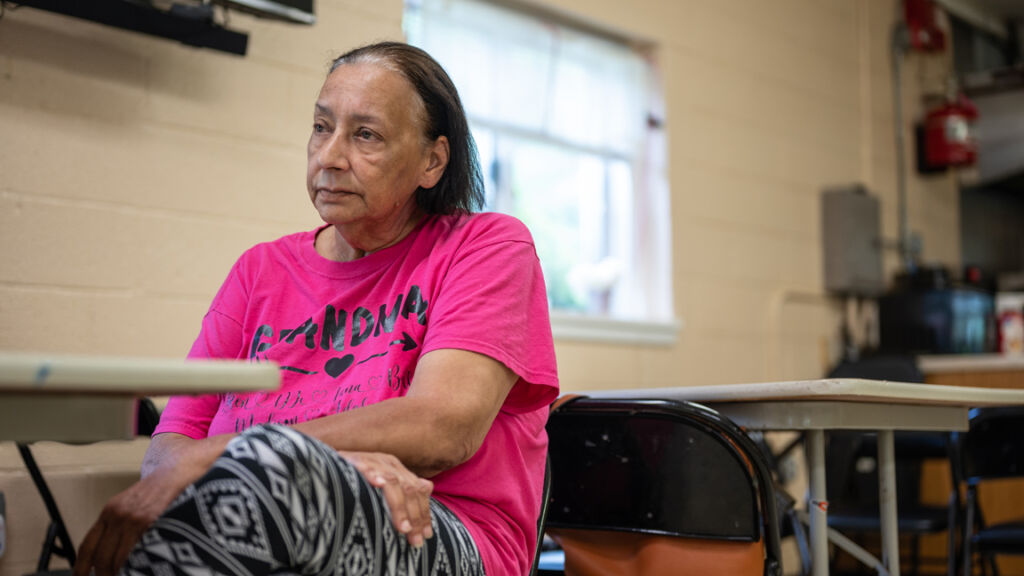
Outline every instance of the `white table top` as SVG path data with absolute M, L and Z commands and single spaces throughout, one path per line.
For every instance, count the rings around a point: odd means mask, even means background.
M 582 394 L 597 398 L 659 398 L 708 403 L 758 402 L 773 401 L 836 401 L 884 404 L 937 405 L 975 407 L 1024 404 L 1024 390 L 1016 390 L 938 385 L 842 378 L 816 380 L 714 385 L 710 386 L 607 390 L 583 392 Z
M 167 359 L 77 356 L 0 352 L 0 441 L 9 440 L 24 442 L 47 440 L 67 442 L 88 442 L 112 439 L 130 439 L 136 434 L 137 397 L 239 391 L 276 390 L 280 385 L 280 373 L 276 364 L 217 360 L 190 361 Z
M 1007 405 L 1024 405 L 1024 390 L 1014 390 L 936 385 L 853 379 L 825 379 L 817 380 L 688 387 L 606 390 L 582 393 L 595 398 L 667 399 L 707 404 L 740 425 L 753 430 L 877 430 L 962 431 L 968 429 L 968 408 Z
M 281 384 L 278 366 L 272 363 L 257 364 L 239 361 L 162 359 L 145 358 L 84 356 L 0 352 L 0 393 L 38 394 L 43 393 L 66 393 L 140 396 L 276 389 Z

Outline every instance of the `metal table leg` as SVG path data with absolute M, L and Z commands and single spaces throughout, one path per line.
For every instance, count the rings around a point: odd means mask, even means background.
M 881 526 L 882 554 L 882 560 L 891 576 L 900 576 L 900 566 L 898 520 L 897 512 L 894 440 L 894 432 L 890 430 L 878 430 L 879 493 Z
M 824 430 L 807 430 L 807 459 L 809 474 L 809 498 L 808 507 L 810 519 L 810 539 L 813 576 L 828 576 L 829 570 L 829 562 L 827 524 L 827 510 Z

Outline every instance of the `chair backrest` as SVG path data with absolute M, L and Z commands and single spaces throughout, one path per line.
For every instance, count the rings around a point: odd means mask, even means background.
M 147 397 L 143 397 L 138 400 L 136 419 L 136 436 L 151 437 L 160 419 L 160 413 L 151 399 Z
M 548 421 L 549 449 L 552 466 L 552 484 L 546 528 L 548 533 L 564 547 L 567 576 L 598 574 L 655 574 L 676 572 L 684 565 L 689 573 L 713 575 L 777 574 L 781 572 L 777 512 L 771 475 L 758 448 L 735 424 L 710 409 L 695 404 L 661 400 L 621 400 L 578 398 L 552 413 Z
M 875 515 L 878 510 L 877 437 L 874 432 L 847 431 L 831 431 L 828 435 L 827 491 L 831 505 L 838 509 L 860 508 Z M 897 497 L 901 508 L 920 505 L 920 473 L 922 464 L 925 460 L 950 458 L 950 435 L 943 432 L 914 432 L 900 431 L 894 435 L 898 492 Z M 855 361 L 843 360 L 828 373 L 828 378 L 858 378 L 874 380 L 923 383 L 925 379 L 914 356 L 893 354 L 866 356 Z M 871 466 L 865 466 L 866 461 L 871 461 Z
M 828 373 L 828 378 L 856 378 L 902 382 L 923 383 L 925 379 L 924 375 L 918 367 L 916 358 L 911 355 L 884 355 L 866 356 L 855 361 L 843 360 Z
M 971 410 L 969 431 L 963 436 L 962 453 L 963 471 L 964 479 L 970 484 L 975 484 L 979 481 L 985 479 L 1024 477 L 1024 416 L 1024 406 L 975 409 Z
M 828 460 L 826 466 L 827 491 L 831 506 L 848 512 L 852 506 L 873 514 L 878 514 L 878 489 L 877 434 L 873 432 L 849 431 L 828 432 Z M 947 459 L 951 458 L 950 434 L 943 432 L 900 432 L 894 434 L 896 472 L 898 489 L 897 501 L 900 508 L 921 506 L 921 479 L 922 467 L 926 461 Z

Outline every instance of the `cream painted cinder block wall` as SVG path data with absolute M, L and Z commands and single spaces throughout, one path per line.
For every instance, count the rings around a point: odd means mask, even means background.
M 318 0 L 316 27 L 293 27 L 233 14 L 232 26 L 251 33 L 249 55 L 241 59 L 27 9 L 8 11 L 0 23 L 0 349 L 174 357 L 185 355 L 209 301 L 235 258 L 250 245 L 318 223 L 304 192 L 304 152 L 311 107 L 331 56 L 360 43 L 401 37 L 401 1 Z M 898 12 L 897 0 L 729 0 L 520 0 L 656 46 L 667 107 L 675 310 L 683 325 L 677 343 L 668 347 L 556 342 L 563 389 L 690 385 L 819 377 L 838 353 L 837 328 L 841 305 L 823 294 L 819 193 L 826 186 L 861 181 L 882 199 L 884 236 L 896 238 L 896 188 L 889 45 L 890 28 Z M 106 496 L 133 479 L 146 442 L 116 445 L 42 447 L 46 472 L 59 478 L 60 495 L 75 540 L 81 537 Z M 911 169 L 908 188 L 911 227 L 923 235 L 925 260 L 959 266 L 957 184 L 951 176 L 918 178 Z M 44 527 L 41 504 L 29 486 L 12 446 L 1 444 L 0 489 L 8 495 L 8 554 L 0 560 L 0 576 L 32 570 Z M 942 78 L 942 60 L 907 57 L 904 90 L 908 161 L 911 119 L 920 113 L 920 93 Z M 888 255 L 886 270 L 896 269 L 895 255 Z

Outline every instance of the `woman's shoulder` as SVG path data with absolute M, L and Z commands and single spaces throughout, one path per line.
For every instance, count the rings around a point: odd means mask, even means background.
M 315 236 L 319 229 L 316 229 L 286 234 L 275 239 L 258 242 L 245 251 L 243 254 L 253 256 L 263 256 L 277 252 L 295 252 L 301 249 L 304 244 L 313 242 Z
M 256 243 L 242 253 L 237 260 L 236 266 L 253 270 L 259 270 L 268 264 L 273 264 L 275 267 L 301 261 L 303 251 L 308 243 L 311 247 L 318 229 L 287 234 L 276 239 Z
M 508 241 L 524 242 L 533 245 L 532 237 L 526 225 L 515 217 L 505 214 L 493 212 L 467 213 L 439 217 L 439 223 L 445 235 L 451 237 L 461 244 L 468 242 L 477 243 L 486 243 Z

